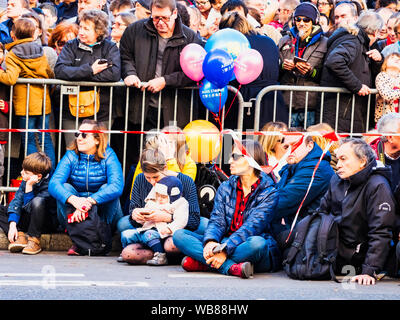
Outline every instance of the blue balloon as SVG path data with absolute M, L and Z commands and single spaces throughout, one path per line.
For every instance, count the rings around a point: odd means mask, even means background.
M 222 29 L 213 34 L 207 41 L 205 47 L 206 52 L 209 52 L 214 49 L 220 49 L 224 50 L 230 54 L 234 61 L 244 49 L 251 48 L 250 44 L 247 38 L 240 32 L 234 29 L 226 28 L 227 29 Z
M 234 70 L 234 63 L 232 58 L 229 53 L 221 49 L 214 49 L 207 53 L 204 59 L 202 69 L 203 67 L 203 72 L 206 79 L 211 82 L 219 88 L 226 86 L 232 78 Z
M 218 88 L 212 83 L 204 79 L 202 84 L 199 90 L 200 95 L 200 99 L 207 109 L 214 113 L 219 113 L 222 108 L 226 102 L 228 95 L 228 90 L 226 86 L 222 88 Z

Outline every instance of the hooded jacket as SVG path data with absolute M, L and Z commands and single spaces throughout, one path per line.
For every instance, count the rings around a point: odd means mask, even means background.
M 300 40 L 297 29 L 293 26 L 287 33 L 287 35 L 282 38 L 279 43 L 280 59 L 281 66 L 285 59 L 293 60 L 294 56 L 301 57 L 311 64 L 312 70 L 309 74 L 303 76 L 295 69 L 291 71 L 285 70 L 281 70 L 281 77 L 280 81 L 282 85 L 311 86 L 317 86 L 319 83 L 320 73 L 327 48 L 328 39 L 323 34 L 323 32 L 320 26 L 313 26 L 313 29 L 310 35 L 306 40 L 306 45 L 302 54 L 300 54 L 298 49 Z M 305 92 L 293 92 L 293 108 L 298 109 L 305 108 Z M 308 98 L 308 108 L 313 109 L 317 107 L 317 100 L 318 94 L 310 92 Z M 283 92 L 285 103 L 289 106 L 290 102 L 290 91 Z
M 373 159 L 364 169 L 353 175 L 348 179 L 341 179 L 337 174 L 332 178 L 328 191 L 321 200 L 320 206 L 318 211 L 333 215 L 337 217 L 339 229 L 339 247 L 338 254 L 349 262 L 356 253 L 363 255 L 362 270 L 362 274 L 367 274 L 372 276 L 379 273 L 382 269 L 388 256 L 392 234 L 396 219 L 395 214 L 395 202 L 390 188 L 389 181 L 391 173 L 391 169 L 382 165 L 382 164 Z
M 6 67 L 6 71 L 0 69 L 0 82 L 10 86 L 15 85 L 13 96 L 13 103 L 16 116 L 25 116 L 27 107 L 27 84 L 16 84 L 18 78 L 54 78 L 54 74 L 51 69 L 42 47 L 31 38 L 27 38 L 10 43 L 5 46 L 8 52 L 5 59 Z M 51 113 L 51 104 L 48 86 L 46 92 L 46 100 L 44 101 L 44 86 L 40 85 L 30 85 L 29 96 L 29 115 L 42 115 L 44 102 L 46 106 L 45 110 L 45 114 Z
M 268 240 L 273 238 L 270 235 L 270 224 L 273 219 L 275 210 L 278 200 L 278 195 L 272 179 L 264 173 L 260 173 L 260 177 L 261 181 L 248 200 L 246 208 L 243 214 L 243 224 L 237 231 L 230 235 L 227 241 L 226 251 L 229 257 L 234 252 L 237 246 L 246 241 L 249 237 L 256 236 L 261 236 Z M 205 244 L 210 241 L 215 241 L 220 243 L 224 237 L 228 234 L 232 220 L 234 216 L 237 196 L 237 184 L 239 177 L 233 175 L 226 181 L 221 184 L 217 191 L 214 202 L 214 206 L 210 216 L 209 222 L 204 234 L 203 243 Z M 274 264 L 279 263 L 278 252 L 274 255 L 275 250 L 271 250 Z
M 323 66 L 320 85 L 324 87 L 339 87 L 348 89 L 352 94 L 340 94 L 338 130 L 342 132 L 349 132 L 350 128 L 352 101 L 353 94 L 355 94 L 354 123 L 353 132 L 366 132 L 366 125 L 367 105 L 368 97 L 360 97 L 357 94 L 364 84 L 371 88 L 373 84 L 371 70 L 373 62 L 366 53 L 370 49 L 369 46 L 370 39 L 363 29 L 355 29 L 345 28 L 341 27 L 334 32 L 328 41 L 328 48 Z M 332 94 L 326 93 L 324 101 L 324 113 L 323 120 L 335 128 L 337 94 Z
M 299 162 L 295 164 L 286 164 L 279 173 L 281 177 L 277 185 L 279 200 L 273 222 L 274 234 L 277 235 L 289 227 L 293 221 L 296 213 L 306 193 L 308 187 L 310 183 L 313 172 L 322 154 L 321 148 L 315 142 L 313 149 Z M 316 172 L 314 180 L 308 195 L 304 203 L 299 215 L 298 221 L 307 214 L 315 210 L 319 205 L 320 200 L 327 190 L 329 185 L 330 180 L 334 173 L 330 163 L 331 157 L 328 151 L 323 158 Z M 280 225 L 283 217 L 285 221 L 285 225 Z

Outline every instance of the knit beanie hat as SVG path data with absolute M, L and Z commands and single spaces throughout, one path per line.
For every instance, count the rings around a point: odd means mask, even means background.
M 176 177 L 172 176 L 166 176 L 156 183 L 154 187 L 154 191 L 160 194 L 169 196 L 170 203 L 172 203 L 179 199 L 181 197 L 183 188 L 181 181 Z
M 296 7 L 293 17 L 299 16 L 303 16 L 309 18 L 313 21 L 313 24 L 316 24 L 316 22 L 318 15 L 318 9 L 312 4 L 308 2 L 304 2 L 302 3 Z

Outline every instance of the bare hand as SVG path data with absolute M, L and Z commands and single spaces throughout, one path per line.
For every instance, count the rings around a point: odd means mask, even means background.
M 374 277 L 372 277 L 366 274 L 362 274 L 364 275 L 358 275 L 351 278 L 351 282 L 358 282 L 358 284 L 363 285 L 374 285 L 376 281 Z
M 371 50 L 367 52 L 366 53 L 368 57 L 377 62 L 381 61 L 382 60 L 382 56 L 378 50 L 376 49 L 372 49 L 374 50 Z
M 146 89 L 153 93 L 156 93 L 162 90 L 166 86 L 166 82 L 164 78 L 165 77 L 161 77 L 150 80 L 146 83 L 147 84 L 142 86 L 142 91 Z
M 69 203 L 77 209 L 85 213 L 91 209 L 92 205 L 92 204 L 87 198 L 83 197 L 72 196 L 68 198 L 67 202 Z
M 206 261 L 212 257 L 213 255 L 214 257 L 214 253 L 212 252 L 215 247 L 219 245 L 219 243 L 211 241 L 205 245 L 205 246 L 203 250 L 203 256 Z
M 302 75 L 305 75 L 311 72 L 312 68 L 311 64 L 307 62 L 297 62 L 295 65 L 295 66 Z
M 127 76 L 124 80 L 125 85 L 128 86 L 133 86 L 139 88 L 141 87 L 141 82 L 139 78 L 135 75 L 129 75 L 131 76 Z
M 10 222 L 10 224 L 8 234 L 8 241 L 12 243 L 16 241 L 18 236 L 18 230 L 17 232 L 16 222 Z
M 92 65 L 92 71 L 94 75 L 95 75 L 103 71 L 109 67 L 108 63 L 99 64 L 100 59 L 97 59 Z
M 283 62 L 283 67 L 285 70 L 289 70 L 289 71 L 294 69 L 295 68 L 295 64 L 293 60 L 285 59 Z
M 75 222 L 79 222 L 77 223 L 84 221 L 86 218 L 86 212 L 83 212 L 79 210 L 76 210 L 73 214 L 70 221 L 71 223 Z
M 33 175 L 29 178 L 30 179 L 26 181 L 26 185 L 32 186 L 37 183 L 38 183 L 40 179 L 39 179 L 38 175 Z
M 132 219 L 137 222 L 142 224 L 146 221 L 144 215 L 141 214 L 142 211 L 143 213 L 143 208 L 136 208 L 132 211 L 131 215 Z
M 369 95 L 371 91 L 370 89 L 367 85 L 363 84 L 362 87 L 357 94 L 360 96 L 364 96 Z
M 227 255 L 226 252 L 222 251 L 223 252 L 218 253 L 206 260 L 206 263 L 212 267 L 216 269 L 219 269 L 226 260 L 227 259 Z
M 145 216 L 145 220 L 148 221 L 150 221 L 154 223 L 161 222 L 171 222 L 171 214 L 168 213 L 162 210 L 155 210 L 150 214 Z

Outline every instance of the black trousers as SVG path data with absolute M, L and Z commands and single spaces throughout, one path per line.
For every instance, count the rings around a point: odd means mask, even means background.
M 58 223 L 56 213 L 56 205 L 54 200 L 40 197 L 34 197 L 21 211 L 21 216 L 17 226 L 17 230 L 27 233 L 30 236 L 39 238 L 42 233 L 52 233 L 57 231 Z M 0 226 L 7 235 L 9 230 L 8 215 L 6 210 L 0 210 Z

